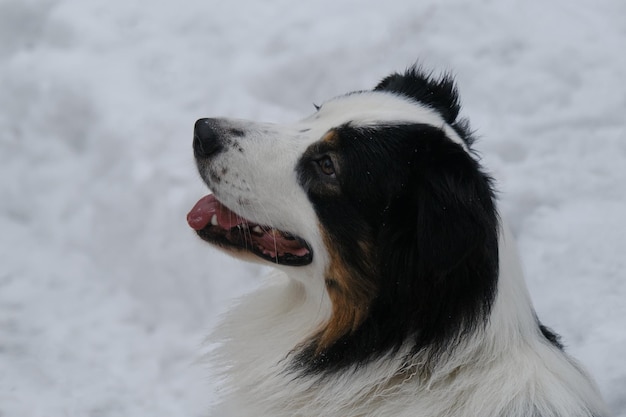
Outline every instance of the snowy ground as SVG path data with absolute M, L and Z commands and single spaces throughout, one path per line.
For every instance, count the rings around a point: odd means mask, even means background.
M 562 334 L 570 351 L 590 369 L 616 416 L 626 417 L 626 56 L 626 9 L 624 0 L 486 1 L 465 0 L 376 2 L 326 0 L 314 2 L 266 1 L 218 1 L 0 0 L 0 417 L 113 416 L 204 416 L 214 387 L 197 361 L 203 336 L 233 296 L 253 286 L 260 270 L 219 255 L 197 239 L 185 223 L 186 212 L 205 191 L 192 164 L 191 129 L 196 118 L 212 115 L 279 121 L 296 120 L 312 111 L 312 103 L 352 90 L 369 88 L 390 71 L 401 70 L 418 58 L 429 68 L 456 72 L 467 114 L 482 138 L 478 145 L 486 165 L 498 179 L 503 211 L 518 237 L 531 291 L 542 320 Z

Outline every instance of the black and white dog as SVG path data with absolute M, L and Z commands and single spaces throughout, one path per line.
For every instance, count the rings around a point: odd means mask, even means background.
M 212 339 L 220 344 L 212 354 L 224 377 L 224 399 L 216 416 L 252 416 L 527 417 L 561 417 L 606 416 L 606 408 L 592 381 L 575 361 L 564 353 L 558 337 L 537 320 L 526 288 L 511 235 L 499 219 L 492 180 L 482 169 L 472 149 L 472 137 L 466 122 L 458 119 L 459 105 L 456 88 L 449 76 L 436 79 L 413 67 L 405 73 L 389 75 L 372 91 L 356 91 L 323 103 L 314 114 L 291 126 L 227 119 L 203 119 L 196 121 L 193 148 L 200 174 L 214 194 L 202 198 L 188 214 L 188 223 L 203 239 L 240 258 L 271 263 L 277 268 L 263 288 L 243 298 L 226 316 Z

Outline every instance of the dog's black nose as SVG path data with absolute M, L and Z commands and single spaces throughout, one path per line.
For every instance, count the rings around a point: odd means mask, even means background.
M 223 146 L 221 142 L 221 130 L 216 119 L 206 118 L 197 120 L 195 124 L 194 131 L 194 138 L 193 142 L 194 156 L 197 158 L 208 158 L 222 150 Z

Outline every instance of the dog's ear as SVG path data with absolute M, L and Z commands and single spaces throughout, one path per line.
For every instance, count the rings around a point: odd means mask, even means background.
M 427 135 L 421 130 L 420 137 L 412 142 L 412 156 L 408 164 L 406 180 L 395 189 L 383 214 L 383 226 L 379 233 L 378 243 L 379 265 L 382 277 L 379 296 L 374 307 L 380 313 L 405 321 L 398 326 L 406 333 L 400 337 L 414 336 L 416 350 L 427 346 L 444 348 L 462 332 L 470 331 L 486 319 L 495 294 L 498 271 L 498 220 L 490 178 L 481 171 L 479 165 L 469 153 L 445 137 L 443 132 L 434 128 Z
M 387 91 L 402 95 L 413 99 L 438 111 L 448 124 L 452 124 L 455 122 L 460 110 L 460 106 L 458 93 L 451 74 L 445 74 L 438 79 L 420 69 L 418 66 L 412 66 L 404 74 L 395 73 L 388 76 L 381 81 L 374 89 L 374 91 Z

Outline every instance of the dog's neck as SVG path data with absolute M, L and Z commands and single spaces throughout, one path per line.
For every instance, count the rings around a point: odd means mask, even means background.
M 413 416 L 418 409 L 425 416 L 450 416 L 503 415 L 512 416 L 543 415 L 573 415 L 574 410 L 584 409 L 583 400 L 602 409 L 602 404 L 594 404 L 597 397 L 593 387 L 586 382 L 584 374 L 571 366 L 570 361 L 541 335 L 524 281 L 511 234 L 505 226 L 500 233 L 500 274 L 497 294 L 489 321 L 484 329 L 477 331 L 441 358 L 433 367 L 423 368 L 427 355 L 414 354 L 409 345 L 392 354 L 374 359 L 366 365 L 335 374 L 316 375 L 298 373 L 292 362 L 298 350 L 330 317 L 331 303 L 321 283 L 315 288 L 314 276 L 290 276 L 278 271 L 271 274 L 267 285 L 244 299 L 227 315 L 211 339 L 222 342 L 211 354 L 211 364 L 218 365 L 227 386 L 223 412 L 234 415 L 281 416 L 353 416 L 376 415 Z M 544 401 L 552 409 L 536 410 L 537 395 L 563 395 L 564 401 L 556 402 L 551 400 Z M 511 398 L 511 404 L 498 403 L 497 398 Z M 547 387 L 552 387 L 560 392 L 554 394 Z M 536 384 L 546 384 L 541 390 Z

